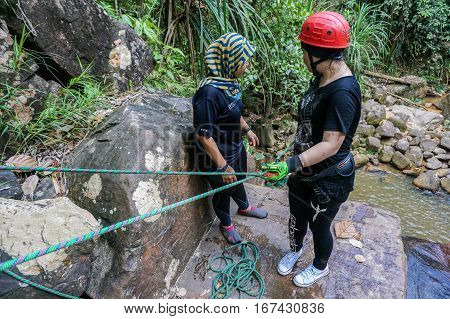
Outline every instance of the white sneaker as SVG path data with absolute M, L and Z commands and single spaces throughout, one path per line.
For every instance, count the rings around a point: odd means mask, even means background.
M 287 275 L 291 273 L 294 267 L 302 252 L 302 250 L 298 251 L 300 252 L 295 252 L 291 251 L 284 256 L 279 263 L 277 269 L 279 274 L 283 276 Z
M 299 273 L 294 277 L 293 281 L 296 286 L 301 287 L 308 287 L 312 285 L 316 282 L 321 278 L 329 274 L 329 268 L 327 264 L 327 267 L 323 270 L 316 269 L 312 264 L 309 266 L 303 271 Z

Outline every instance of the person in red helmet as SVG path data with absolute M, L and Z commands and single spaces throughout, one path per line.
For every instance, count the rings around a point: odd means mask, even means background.
M 321 278 L 329 274 L 328 261 L 333 249 L 333 237 L 331 231 L 331 224 L 341 206 L 347 199 L 354 186 L 355 166 L 353 158 L 350 152 L 353 137 L 359 122 L 361 110 L 361 94 L 359 84 L 344 60 L 344 51 L 350 44 L 350 26 L 343 16 L 335 12 L 319 12 L 307 18 L 303 25 L 299 37 L 303 51 L 303 60 L 308 69 L 314 75 L 309 88 L 305 93 L 298 106 L 299 121 L 294 146 L 294 155 L 283 162 L 273 163 L 262 166 L 269 181 L 276 181 L 288 176 L 290 213 L 289 228 L 290 249 L 279 262 L 278 269 L 279 274 L 284 275 L 291 273 L 302 252 L 303 241 L 309 227 L 313 235 L 315 257 L 313 263 L 293 278 L 294 285 L 307 288 Z

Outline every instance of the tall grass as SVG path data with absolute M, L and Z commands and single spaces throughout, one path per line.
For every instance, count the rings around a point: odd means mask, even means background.
M 8 146 L 19 152 L 26 150 L 31 145 L 38 145 L 45 148 L 53 147 L 60 143 L 65 143 L 82 138 L 88 134 L 96 123 L 96 111 L 106 107 L 107 98 L 102 83 L 97 82 L 89 73 L 89 66 L 80 75 L 71 79 L 68 85 L 55 94 L 51 93 L 44 102 L 44 110 L 28 122 L 21 121 L 14 109 L 8 108 L 8 101 L 13 100 L 24 93 L 24 89 L 7 86 L 6 94 L 0 99 L 0 108 L 3 114 L 0 120 L 0 136 L 7 137 L 8 141 Z
M 364 3 L 355 3 L 352 7 L 343 11 L 351 26 L 351 44 L 346 53 L 347 60 L 351 65 L 356 73 L 360 73 L 364 69 L 369 70 L 380 65 L 389 52 L 389 34 L 388 30 L 389 24 L 381 18 L 383 13 L 378 5 L 372 5 Z

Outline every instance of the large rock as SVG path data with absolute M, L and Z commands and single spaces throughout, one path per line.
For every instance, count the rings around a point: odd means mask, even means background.
M 407 129 L 407 125 L 405 121 L 398 116 L 392 116 L 388 118 L 388 121 L 392 122 L 396 128 L 400 129 L 402 131 L 406 131 Z
M 368 100 L 362 104 L 362 118 L 366 119 L 367 124 L 372 125 L 378 126 L 382 120 L 386 119 L 386 110 L 384 106 L 380 104 L 373 100 Z
M 401 78 L 411 83 L 407 88 L 406 92 L 404 93 L 404 97 L 411 99 L 417 98 L 421 99 L 425 97 L 427 93 L 428 89 L 427 83 L 426 79 L 413 75 L 408 75 Z
M 373 125 L 363 124 L 359 124 L 357 128 L 357 129 L 356 133 L 363 136 L 364 137 L 368 137 L 373 136 L 375 132 L 375 128 Z
M 92 231 L 99 226 L 97 220 L 87 211 L 78 207 L 67 198 L 63 197 L 58 199 L 37 201 L 32 203 L 8 199 L 0 199 L 0 231 L 2 235 L 0 243 L 0 257 L 2 261 L 46 247 Z M 94 245 L 94 241 L 88 241 L 81 244 L 49 254 L 19 265 L 11 270 L 34 281 L 71 295 L 80 296 L 86 288 L 90 272 L 91 263 L 90 258 Z M 0 298 L 45 298 L 49 297 L 47 293 L 28 286 L 18 285 L 15 279 L 10 278 L 1 272 L 0 277 Z
M 88 285 L 87 292 L 90 296 L 97 298 L 157 298 L 167 296 L 169 284 L 175 280 L 190 258 L 211 221 L 211 213 L 206 200 L 201 200 L 124 228 L 101 240 L 102 246 L 96 247 L 92 279 Z M 192 107 L 189 100 L 176 98 L 159 93 L 143 94 L 136 100 L 115 111 L 106 122 L 75 150 L 67 164 L 74 167 L 117 168 L 182 171 L 190 170 L 189 162 L 190 148 L 187 137 L 192 130 Z M 69 196 L 81 206 L 91 211 L 102 220 L 103 225 L 108 225 L 161 207 L 207 191 L 207 183 L 199 176 L 112 175 L 87 174 L 68 175 Z
M 385 90 L 388 92 L 405 97 L 409 99 L 413 99 L 417 98 L 421 99 L 426 96 L 428 90 L 427 81 L 423 78 L 417 77 L 419 76 L 410 75 L 402 78 L 411 84 L 401 84 L 399 83 L 389 84 L 385 86 Z
M 17 178 L 13 172 L 7 171 L 0 171 L 0 197 L 2 198 L 15 199 L 22 199 L 23 195 L 23 192 L 20 184 Z
M 395 152 L 394 148 L 390 146 L 383 146 L 379 153 L 379 158 L 378 156 L 379 161 L 385 163 L 389 163 L 392 159 L 393 156 Z
M 414 162 L 415 166 L 421 166 L 422 164 L 423 158 L 423 154 L 421 149 L 420 148 L 420 147 L 415 146 L 411 146 L 407 152 L 405 154 L 406 158 L 407 158 L 413 162 Z
M 408 134 L 413 137 L 417 137 L 421 138 L 424 137 L 425 134 L 423 130 L 418 128 L 412 128 L 408 130 Z
M 422 139 L 420 143 L 420 146 L 423 151 L 433 152 L 436 147 L 437 147 L 438 143 L 438 142 L 434 140 L 429 138 L 424 138 L 426 139 Z
M 400 220 L 396 215 L 369 206 L 362 203 L 350 202 L 343 204 L 335 221 L 353 221 L 361 237 L 363 245 L 362 249 L 351 246 L 348 239 L 337 239 L 329 262 L 331 275 L 308 288 L 298 288 L 291 281 L 298 270 L 304 269 L 313 260 L 313 245 L 310 233 L 306 237 L 302 256 L 291 275 L 281 277 L 276 270 L 278 262 L 289 249 L 288 221 L 289 217 L 288 196 L 286 190 L 247 185 L 250 202 L 271 212 L 266 220 L 259 220 L 238 216 L 234 219 L 237 228 L 245 240 L 254 241 L 261 250 L 260 261 L 257 265 L 257 269 L 262 275 L 266 285 L 265 298 L 309 298 L 404 298 L 406 286 L 406 262 L 400 232 Z M 227 245 L 220 233 L 217 220 L 194 255 L 176 284 L 177 288 L 183 292 L 186 298 L 210 298 L 211 281 L 217 275 L 208 268 L 208 260 L 220 254 Z M 363 255 L 367 260 L 363 263 L 358 263 L 355 259 L 354 255 Z M 232 250 L 232 256 L 239 256 L 238 250 Z M 232 212 L 235 207 L 234 202 Z
M 392 158 L 392 162 L 399 170 L 403 170 L 407 168 L 411 165 L 411 161 L 400 152 L 398 151 L 396 151 L 393 156 Z
M 442 167 L 442 163 L 435 157 L 431 157 L 433 158 L 428 159 L 426 165 L 427 168 L 432 170 L 436 170 L 441 168 Z
M 398 140 L 394 147 L 395 147 L 395 149 L 403 153 L 404 153 L 409 149 L 410 145 L 410 144 L 406 138 L 401 138 L 403 139 Z
M 6 88 L 5 84 L 15 87 L 19 86 L 21 82 L 27 79 L 38 69 L 38 65 L 30 57 L 25 51 L 22 51 L 20 57 L 17 59 L 14 52 L 13 44 L 14 42 L 13 37 L 10 33 L 5 20 L 0 18 L 0 87 L 0 91 Z M 21 91 L 16 90 L 14 95 L 17 95 Z M 0 6 L 0 13 L 3 8 Z
M 447 193 L 450 193 L 450 178 L 446 177 L 447 178 L 443 178 L 440 180 L 441 186 Z
M 417 177 L 417 178 L 413 180 L 413 184 L 418 187 L 425 190 L 429 190 L 435 192 L 439 189 L 440 181 L 437 175 L 436 171 L 427 171 L 422 173 Z
M 394 137 L 395 133 L 396 133 L 395 128 L 392 122 L 388 121 L 384 121 L 381 125 L 377 127 L 376 132 L 382 137 L 386 137 L 391 138 L 389 137 Z
M 406 297 L 410 299 L 449 299 L 450 297 L 450 272 L 449 270 L 450 248 L 449 244 L 444 244 L 434 243 L 424 240 L 410 237 L 403 238 L 404 247 L 407 258 L 407 264 L 408 268 L 407 275 L 407 293 Z
M 381 144 L 379 139 L 375 137 L 370 136 L 367 141 L 367 148 L 370 150 L 377 152 L 381 148 Z
M 440 142 L 440 145 L 448 150 L 450 150 L 450 137 L 445 136 L 443 137 L 442 138 Z
M 395 105 L 391 107 L 391 112 L 393 113 L 405 121 L 409 127 L 422 129 L 427 130 L 433 130 L 439 127 L 443 122 L 444 118 L 441 114 L 433 112 L 425 111 L 421 109 L 410 107 L 403 105 Z
M 363 154 L 356 154 L 354 157 L 356 167 L 359 168 L 365 166 L 369 161 L 369 157 L 367 155 Z
M 15 9 L 22 21 L 27 21 L 27 26 L 33 26 L 33 40 L 39 49 L 52 58 L 60 68 L 64 70 L 71 76 L 79 75 L 82 71 L 80 63 L 85 66 L 93 62 L 91 72 L 97 76 L 104 76 L 111 81 L 116 89 L 122 91 L 140 86 L 152 69 L 153 60 L 149 49 L 145 41 L 138 37 L 136 33 L 129 27 L 114 20 L 92 0 L 69 0 L 65 1 L 53 0 L 27 0 L 20 2 L 20 9 Z

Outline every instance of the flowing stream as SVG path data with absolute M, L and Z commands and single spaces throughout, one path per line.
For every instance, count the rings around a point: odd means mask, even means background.
M 400 216 L 403 236 L 410 236 L 440 243 L 450 243 L 450 195 L 446 193 L 439 193 L 433 194 L 429 192 L 420 190 L 416 188 L 412 185 L 412 178 L 407 176 L 388 172 L 379 172 L 375 173 L 362 170 L 358 170 L 357 173 L 355 189 L 350 196 L 350 200 L 365 202 L 375 207 L 381 208 L 394 213 Z

